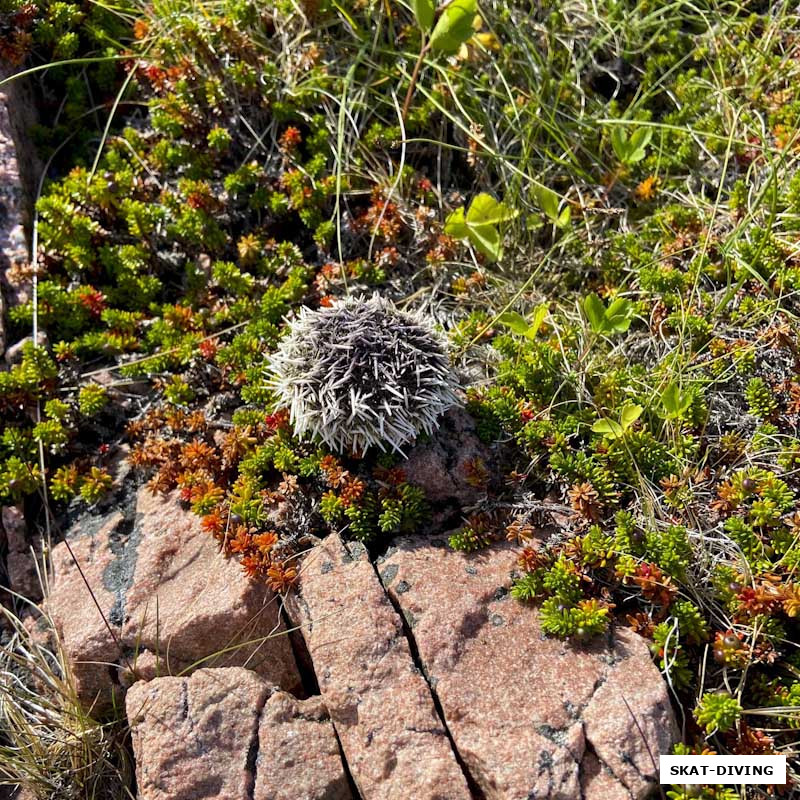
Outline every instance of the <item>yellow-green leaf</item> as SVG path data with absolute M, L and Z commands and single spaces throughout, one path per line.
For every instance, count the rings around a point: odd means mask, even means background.
M 477 0 L 452 0 L 442 12 L 431 35 L 430 46 L 433 51 L 449 54 L 453 54 L 457 52 L 462 44 L 472 37 L 474 31 L 472 26 L 477 10 Z
M 411 0 L 412 7 L 417 23 L 424 32 L 428 32 L 433 24 L 435 13 L 435 3 L 431 0 Z
M 450 213 L 445 221 L 444 232 L 448 235 L 458 239 L 462 239 L 468 237 L 468 231 L 465 219 L 465 212 L 463 206 Z

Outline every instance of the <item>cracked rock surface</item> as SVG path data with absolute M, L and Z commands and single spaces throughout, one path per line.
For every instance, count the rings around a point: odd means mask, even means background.
M 142 800 L 185 800 L 216 797 L 252 800 L 579 800 L 643 800 L 655 790 L 656 756 L 669 750 L 677 732 L 665 685 L 643 639 L 623 627 L 584 644 L 543 636 L 535 606 L 514 601 L 509 593 L 515 550 L 507 544 L 467 555 L 449 549 L 444 536 L 402 537 L 373 565 L 364 547 L 331 534 L 303 557 L 297 589 L 286 598 L 286 611 L 302 642 L 296 642 L 297 662 L 275 597 L 267 588 L 244 578 L 236 561 L 221 559 L 211 539 L 175 498 L 154 497 L 144 488 L 95 517 L 82 516 L 53 554 L 54 575 L 47 605 L 62 637 L 82 699 L 101 708 L 131 683 L 125 699 L 136 761 L 138 797 Z M 260 640 L 209 659 L 232 643 Z M 303 700 L 299 662 L 310 698 Z
M 223 797 L 232 800 L 248 800 L 252 797 L 255 775 L 251 751 L 257 747 L 259 720 L 270 687 L 253 672 L 242 669 L 201 669 L 188 678 L 166 677 L 135 684 L 127 693 L 126 706 L 136 760 L 138 795 L 141 800 L 199 800 L 205 798 Z
M 398 540 L 378 566 L 384 584 L 405 619 L 427 678 L 437 697 L 456 748 L 469 773 L 487 800 L 517 800 L 523 798 L 610 800 L 645 797 L 653 790 L 657 772 L 652 755 L 667 752 L 675 737 L 675 723 L 663 679 L 651 659 L 645 642 L 627 629 L 618 629 L 604 640 L 579 645 L 543 636 L 534 607 L 514 601 L 509 594 L 509 569 L 514 557 L 506 546 L 466 555 L 450 550 L 443 539 L 410 537 Z
M 351 800 L 352 794 L 343 767 L 340 748 L 325 706 L 318 696 L 301 701 L 284 692 L 276 692 L 268 698 L 262 713 L 259 728 L 259 749 L 256 761 L 256 781 L 253 800 Z
M 423 675 L 417 669 L 400 619 L 392 607 L 362 546 L 345 546 L 338 535 L 331 535 L 317 546 L 303 561 L 298 595 L 288 598 L 294 624 L 301 624 L 321 692 L 338 735 L 352 777 L 363 800 L 390 800 L 411 796 L 433 800 L 465 800 L 472 796 Z
M 351 796 L 334 731 L 319 698 L 301 701 L 275 688 L 250 670 L 239 668 L 200 669 L 187 678 L 165 677 L 135 684 L 127 693 L 126 704 L 137 768 L 138 797 L 142 800 L 200 800 L 204 798 L 224 798 L 228 800 L 350 800 Z
M 121 683 L 175 673 L 194 667 L 246 666 L 276 685 L 291 692 L 300 689 L 300 677 L 283 623 L 277 598 L 267 587 L 247 580 L 237 563 L 221 558 L 211 537 L 201 529 L 198 518 L 182 508 L 175 498 L 154 497 L 145 487 L 134 496 L 131 505 L 102 518 L 100 525 L 78 520 L 66 541 L 58 544 L 52 552 L 53 575 L 47 605 L 71 662 L 79 695 L 86 704 L 102 710 Z

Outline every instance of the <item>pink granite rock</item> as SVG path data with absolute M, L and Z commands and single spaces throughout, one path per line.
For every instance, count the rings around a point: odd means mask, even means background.
M 199 669 L 188 678 L 164 677 L 135 684 L 126 695 L 126 708 L 131 728 L 140 800 L 198 800 L 205 797 L 234 800 L 352 800 L 335 733 L 320 697 L 301 701 L 273 687 L 250 670 L 239 668 Z
M 350 551 L 335 534 L 317 546 L 305 559 L 301 568 L 299 596 L 290 596 L 288 606 L 296 624 L 301 624 L 324 700 L 336 730 L 352 776 L 364 800 L 393 800 L 402 796 L 431 800 L 467 800 L 471 796 L 426 682 L 416 668 L 401 623 L 362 548 L 352 545 Z
M 491 451 L 477 436 L 474 420 L 463 409 L 453 408 L 441 418 L 440 428 L 432 435 L 430 440 L 411 449 L 402 467 L 410 481 L 424 487 L 428 499 L 435 505 L 452 503 L 459 507 L 472 505 L 485 495 L 485 489 L 470 482 L 470 465 L 478 459 L 489 467 L 492 459 Z
M 256 778 L 253 800 L 351 800 L 352 796 L 343 767 L 340 749 L 327 711 L 319 696 L 301 701 L 284 692 L 275 692 L 268 699 L 261 714 L 259 729 L 259 748 L 256 763 Z
M 224 798 L 228 800 L 251 800 L 254 783 L 254 756 L 258 740 L 259 717 L 270 688 L 257 674 L 245 669 L 200 669 L 189 678 L 165 677 L 135 684 L 126 695 L 126 707 L 135 757 L 139 800 L 199 800 L 203 798 Z
M 110 539 L 125 522 L 123 513 L 117 512 L 110 515 L 95 534 L 71 541 L 69 545 L 60 542 L 52 551 L 51 560 L 52 577 L 46 607 L 60 637 L 65 654 L 72 665 L 78 695 L 89 705 L 100 699 L 101 706 L 108 701 L 116 662 L 123 657 L 113 635 L 118 636 L 118 626 L 114 625 L 107 629 L 97 605 L 108 617 L 115 601 L 115 596 L 103 578 L 112 569 L 117 557 L 108 545 Z
M 127 685 L 137 678 L 188 671 L 201 666 L 246 666 L 287 691 L 299 691 L 300 679 L 276 597 L 266 586 L 247 580 L 236 562 L 221 557 L 212 538 L 201 529 L 198 518 L 182 508 L 175 498 L 155 497 L 145 488 L 135 498 L 135 508 L 128 515 L 118 512 L 80 523 L 67 539 L 53 548 L 51 589 L 46 603 L 72 663 L 79 694 L 85 703 L 107 704 L 117 683 Z
M 30 95 L 30 86 L 25 79 L 18 79 L 5 86 L 0 94 L 0 282 L 4 283 L 7 294 L 13 305 L 28 299 L 27 291 L 8 279 L 16 270 L 28 264 L 28 250 L 24 226 L 30 223 L 30 216 L 41 166 L 30 136 L 30 131 L 35 119 L 35 106 Z M 11 72 L 8 66 L 0 60 L 0 81 Z M 0 317 L 0 354 L 5 344 Z M 0 312 L 2 312 L 3 299 L 0 293 Z
M 669 751 L 674 735 L 674 721 L 665 684 L 643 639 L 624 628 L 605 638 L 583 645 L 543 636 L 535 608 L 515 601 L 507 594 L 515 555 L 505 546 L 467 555 L 450 550 L 443 541 L 414 536 L 398 541 L 378 567 L 384 584 L 404 615 L 416 643 L 422 665 L 436 693 L 452 738 L 467 770 L 488 800 L 515 800 L 525 798 L 608 800 L 643 798 L 652 790 L 657 770 L 652 758 Z
M 6 567 L 9 589 L 31 600 L 38 601 L 42 596 L 42 588 L 37 565 L 37 558 L 41 550 L 38 543 L 29 539 L 24 513 L 21 506 L 7 506 L 2 508 L 2 527 L 5 534 L 7 552 L 6 557 Z

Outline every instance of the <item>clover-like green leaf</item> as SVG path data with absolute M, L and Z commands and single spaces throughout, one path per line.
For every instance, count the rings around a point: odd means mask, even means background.
M 449 214 L 445 221 L 444 233 L 457 239 L 463 239 L 468 237 L 468 231 L 465 219 L 465 211 L 464 207 L 460 207 Z
M 533 188 L 533 193 L 537 203 L 544 214 L 554 223 L 558 220 L 559 212 L 559 197 L 556 192 L 543 185 L 538 185 Z
M 619 438 L 625 433 L 619 422 L 606 418 L 597 420 L 592 426 L 592 431 L 606 436 L 609 438 Z
M 627 404 L 621 409 L 619 421 L 617 421 L 607 418 L 600 419 L 595 422 L 592 427 L 593 432 L 602 434 L 608 438 L 614 439 L 621 438 L 639 418 L 643 412 L 643 406 L 636 404 Z
M 635 308 L 632 302 L 624 298 L 616 298 L 611 303 L 605 313 L 605 318 L 608 331 L 618 333 L 624 332 L 628 330 L 631 324 L 633 317 Z
M 486 225 L 474 226 L 467 223 L 468 238 L 475 247 L 488 258 L 494 261 L 499 260 L 502 252 L 500 233 L 494 225 Z
M 541 303 L 536 309 L 533 316 L 532 321 L 525 334 L 527 338 L 532 339 L 536 336 L 548 313 L 548 307 L 546 303 Z
M 473 199 L 466 216 L 466 221 L 469 226 L 497 225 L 503 222 L 513 219 L 518 213 L 514 210 L 510 209 L 503 203 L 486 193 L 481 193 Z
M 628 430 L 639 418 L 643 412 L 643 406 L 636 404 L 627 404 L 621 409 L 620 423 L 624 431 Z
M 612 129 L 611 136 L 611 145 L 618 160 L 623 163 L 627 163 L 626 160 L 628 151 L 627 147 L 628 143 L 628 138 L 626 133 L 622 127 L 616 127 Z
M 494 261 L 499 259 L 502 251 L 500 233 L 496 225 L 514 218 L 518 213 L 487 193 L 481 193 L 475 197 L 467 210 L 462 207 L 452 212 L 447 218 L 445 224 L 445 233 L 456 238 L 469 240 L 473 246 L 489 259 Z
M 652 128 L 646 127 L 635 129 L 631 135 L 627 143 L 627 157 L 625 163 L 632 164 L 642 160 L 646 154 L 646 149 L 652 137 Z
M 615 154 L 620 162 L 626 165 L 631 165 L 645 158 L 647 146 L 652 138 L 652 128 L 646 127 L 638 128 L 629 135 L 622 127 L 615 127 L 611 133 L 611 143 Z

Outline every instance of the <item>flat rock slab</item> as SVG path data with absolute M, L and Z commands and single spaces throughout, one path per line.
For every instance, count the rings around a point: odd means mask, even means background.
M 126 706 L 136 763 L 138 797 L 142 800 L 193 800 L 222 797 L 232 800 L 247 800 L 251 798 L 255 779 L 254 762 L 249 753 L 257 746 L 259 719 L 270 688 L 259 676 L 246 669 L 200 669 L 189 678 L 165 677 L 134 684 L 127 693 Z
M 259 748 L 256 763 L 256 779 L 253 800 L 352 800 L 352 793 L 343 766 L 340 748 L 325 705 L 318 696 L 301 701 L 284 692 L 275 692 L 268 699 L 261 714 L 259 729 Z
M 102 518 L 99 524 L 79 523 L 66 540 L 52 550 L 53 575 L 46 605 L 69 657 L 80 697 L 88 705 L 106 706 L 121 684 L 159 675 L 185 673 L 199 667 L 246 666 L 285 690 L 298 691 L 302 683 L 280 613 L 278 598 L 265 586 L 248 580 L 234 560 L 226 560 L 219 554 L 212 538 L 200 527 L 198 518 L 182 508 L 175 498 L 154 496 L 145 488 L 136 495 L 132 513 L 112 512 Z
M 204 798 L 224 798 L 228 800 L 352 800 L 333 727 L 319 698 L 301 701 L 273 687 L 252 671 L 240 668 L 199 669 L 188 678 L 165 677 L 135 684 L 127 693 L 126 704 L 136 764 L 139 800 L 200 800 Z
M 444 541 L 412 536 L 398 541 L 378 566 L 382 581 L 406 619 L 427 676 L 437 696 L 456 749 L 471 776 L 488 800 L 511 800 L 543 798 L 550 800 L 626 800 L 644 798 L 655 788 L 657 754 L 668 752 L 675 735 L 675 724 L 664 681 L 653 663 L 645 641 L 627 629 L 618 629 L 602 639 L 583 645 L 547 637 L 541 632 L 535 607 L 515 601 L 508 592 L 514 557 L 508 547 L 496 547 L 467 556 L 451 550 Z
M 443 725 L 436 712 L 429 686 L 415 665 L 399 616 L 395 612 L 362 546 L 345 546 L 336 534 L 321 542 L 305 559 L 300 570 L 299 595 L 291 595 L 287 604 L 295 624 L 300 624 L 312 659 L 323 700 L 329 711 L 353 779 L 363 800 L 393 800 L 408 797 L 430 800 L 467 800 L 472 797 Z

